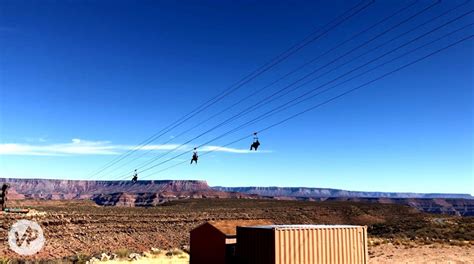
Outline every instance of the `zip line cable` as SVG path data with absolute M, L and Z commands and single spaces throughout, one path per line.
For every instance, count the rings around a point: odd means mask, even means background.
M 286 103 L 277 107 L 260 116 L 264 116 L 271 112 L 270 116 L 275 114 L 302 102 L 310 99 L 332 88 L 327 89 L 322 92 L 318 93 L 287 107 L 285 106 L 293 102 L 306 96 L 328 84 L 341 77 L 345 76 L 385 56 L 409 44 L 414 42 L 419 39 L 430 34 L 435 31 L 464 17 L 474 12 L 474 9 L 468 12 L 428 32 L 392 50 L 375 59 L 372 60 L 350 71 L 323 85 L 313 89 L 306 93 L 297 97 Z M 371 71 L 395 60 L 399 58 L 398 57 L 380 65 L 374 67 L 362 73 L 352 77 L 337 85 L 336 86 L 346 83 Z M 470 26 L 473 24 L 468 24 L 437 39 L 429 43 L 430 44 L 443 38 L 449 35 L 453 34 Z M 427 44 L 420 47 L 410 51 L 400 56 L 404 56 L 417 50 L 428 45 Z M 277 111 L 278 108 L 284 108 L 284 109 Z M 271 113 L 276 110 L 277 112 Z
M 391 74 L 399 71 L 403 69 L 429 57 L 435 54 L 447 49 L 460 43 L 468 40 L 474 37 L 474 35 L 470 35 L 458 41 L 438 50 L 427 55 L 410 63 L 396 69 L 373 80 L 362 85 L 345 92 L 322 103 L 316 106 L 314 106 L 296 114 L 289 117 L 281 121 L 263 129 L 258 132 L 263 132 L 281 124 L 291 119 L 301 115 L 314 109 L 337 99 L 348 94 L 360 89 L 365 86 L 373 83 Z
M 348 82 L 361 76 L 382 66 L 392 62 L 402 57 L 419 50 L 427 46 L 431 45 L 431 44 L 444 38 L 467 28 L 474 25 L 474 23 L 470 23 L 460 28 L 446 34 L 430 42 L 409 51 L 403 54 L 399 57 L 394 58 L 382 64 L 372 68 L 364 72 L 350 78 L 336 85 L 321 92 L 308 97 L 287 106 L 287 104 L 279 106 L 280 109 L 275 109 L 260 116 L 257 120 L 253 121 L 253 123 L 267 118 L 285 110 L 303 102 L 307 101 L 324 92 L 331 89 L 335 88 L 335 87 Z M 299 99 L 298 97 L 294 99 Z M 296 100 L 291 100 L 294 101 Z
M 263 102 L 267 99 L 272 97 L 291 86 L 295 84 L 294 83 L 288 86 L 273 94 L 272 96 L 268 97 L 254 105 L 246 109 L 240 113 L 230 118 L 225 121 L 190 140 L 167 152 L 148 161 L 138 166 L 141 168 L 156 161 L 170 153 L 183 147 L 191 141 L 196 139 L 229 122 L 240 117 L 241 116 L 257 109 L 261 107 L 253 108 Z M 439 1 L 434 4 L 424 9 L 412 16 L 406 19 L 394 26 L 390 29 L 383 32 L 376 37 L 375 37 L 356 48 L 347 53 L 328 64 L 322 67 L 325 67 L 344 56 L 357 49 L 367 44 L 371 41 L 400 25 L 422 13 L 439 3 Z M 309 76 L 309 74 L 303 78 L 297 81 L 297 82 Z M 322 76 L 321 75 L 310 81 L 313 81 L 318 78 Z M 306 83 L 298 87 L 298 88 L 305 85 L 310 82 L 306 82 Z M 128 173 L 121 176 L 122 177 L 127 177 Z M 323 68 L 319 68 L 319 70 Z
M 128 151 L 110 162 L 101 169 L 90 176 L 90 178 L 100 173 L 134 153 L 155 140 L 193 117 L 242 87 L 244 85 L 270 69 L 305 47 L 323 36 L 341 24 L 359 13 L 375 2 L 371 0 L 362 7 L 358 8 L 364 1 L 362 1 L 339 16 L 319 29 L 313 32 L 303 40 L 285 51 L 249 75 L 248 75 L 227 89 L 224 93 L 217 95 L 179 119 L 153 135 L 141 143 L 133 149 Z M 312 36 L 328 26 L 329 28 L 325 30 L 321 33 L 315 36 Z M 329 26 L 341 17 L 344 17 L 341 21 L 335 23 L 335 25 Z M 348 16 L 344 18 L 348 13 Z M 354 9 L 355 11 L 351 14 Z
M 435 51 L 425 56 L 402 66 L 368 82 L 347 91 L 329 99 L 321 103 L 306 109 L 285 119 L 266 127 L 258 132 L 259 133 L 272 129 L 272 128 L 282 124 L 308 112 L 316 109 L 338 99 L 369 85 L 386 77 L 410 66 L 437 54 L 454 46 L 471 39 L 474 37 L 474 35 L 470 35 L 466 37 L 449 45 Z M 146 176 L 147 177 L 154 175 L 170 169 L 189 161 L 183 161 L 154 173 Z M 247 136 L 240 138 L 222 146 L 223 148 L 241 141 L 245 139 L 248 139 L 249 135 L 245 135 Z M 201 157 L 213 152 L 217 150 L 212 150 L 200 155 Z
M 294 99 L 266 113 L 251 121 L 243 125 L 245 125 L 262 117 L 270 113 L 279 109 L 315 91 L 316 90 L 321 88 L 335 81 L 336 80 L 341 78 L 348 74 L 369 64 L 370 63 L 387 55 L 394 52 L 394 51 L 403 47 L 437 30 L 444 26 L 472 13 L 472 11 L 470 11 L 434 29 L 414 39 L 409 42 L 402 45 L 386 53 L 381 56 L 366 63 L 365 64 L 358 67 L 343 75 L 342 75 L 335 79 L 306 93 L 305 94 Z M 380 67 L 384 65 L 382 65 L 377 66 Z M 355 78 L 351 78 L 351 80 L 353 79 Z M 147 164 L 147 165 L 151 163 L 151 162 Z M 377 68 L 376 66 L 374 69 Z M 368 72 L 367 70 L 365 73 Z M 233 129 L 231 132 L 234 131 Z
M 334 81 L 329 82 L 308 92 L 302 96 L 300 96 L 264 114 L 225 133 L 199 146 L 201 147 L 223 137 L 255 122 L 277 110 L 288 105 L 293 102 L 330 83 Z M 348 82 L 369 72 L 381 67 L 421 48 L 419 47 L 393 59 L 387 62 L 385 62 L 362 73 L 343 82 L 324 90 L 323 92 L 317 94 L 317 95 L 332 89 L 343 84 Z M 425 36 L 431 33 L 445 25 L 453 22 L 472 13 L 472 10 L 441 26 L 422 35 L 383 55 L 379 57 L 379 58 L 391 53 L 395 50 L 405 46 L 419 39 L 423 36 Z M 140 171 L 141 173 L 149 170 L 187 153 L 186 152 L 181 154 L 157 164 L 154 165 Z M 307 100 L 309 99 L 305 99 L 290 106 L 286 108 L 288 108 Z M 421 46 L 424 47 L 428 44 Z M 354 69 L 349 72 L 355 71 Z M 452 32 L 446 35 L 452 34 Z M 431 41 L 430 44 L 435 41 Z M 338 79 L 342 76 L 340 76 L 336 79 Z M 360 70 L 361 66 L 358 67 Z M 439 39 L 434 40 L 438 41 Z M 317 96 L 313 95 L 312 97 Z M 444 38 L 445 36 L 441 37 Z
M 193 138 L 187 141 L 175 148 L 170 150 L 159 156 L 154 158 L 153 159 L 142 164 L 137 168 L 141 168 L 156 161 L 170 153 L 183 147 L 187 144 L 196 139 L 210 132 L 243 115 L 255 110 L 259 108 L 258 106 L 265 102 L 268 99 L 272 97 L 285 90 L 296 83 L 325 67 L 329 65 L 352 52 L 357 49 L 362 47 L 366 45 L 377 38 L 383 35 L 404 23 L 408 21 L 426 11 L 439 3 L 439 0 L 436 3 L 427 7 L 413 15 L 407 18 L 386 30 L 353 49 L 322 67 L 321 67 L 292 84 L 281 89 L 272 95 L 265 98 L 252 106 L 247 108 L 239 114 L 233 116 L 225 121 L 221 123 Z M 346 75 L 338 77 L 341 78 Z M 122 177 L 126 176 L 124 173 Z M 346 63 L 340 66 L 348 64 Z M 308 82 L 302 85 L 308 84 Z M 372 60 L 372 62 L 376 60 Z M 364 66 L 368 64 L 362 65 Z
M 245 97 L 221 111 L 220 111 L 190 128 L 183 131 L 177 135 L 170 139 L 162 143 L 162 145 L 166 144 L 185 134 L 207 122 L 224 113 L 248 99 L 262 92 L 285 78 L 309 65 L 317 60 L 333 51 L 363 34 L 386 21 L 416 4 L 419 1 L 413 1 L 408 5 L 400 9 L 395 12 L 356 34 L 323 53 L 312 59 L 308 61 L 269 84 Z M 151 152 L 155 149 L 150 149 L 145 151 L 136 157 L 129 160 L 120 166 L 111 171 L 108 172 L 109 174 L 129 164 L 134 161 L 139 159 Z

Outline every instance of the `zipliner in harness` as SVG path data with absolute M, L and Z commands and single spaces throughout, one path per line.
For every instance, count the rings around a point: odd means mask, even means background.
M 198 161 L 198 155 L 197 150 L 198 149 L 194 148 L 193 155 L 190 163 L 191 165 L 194 161 L 195 163 L 196 165 Z
M 250 150 L 254 150 L 257 151 L 257 150 L 260 145 L 260 143 L 258 139 L 257 132 L 255 132 L 254 135 L 254 142 L 251 144 L 250 149 Z
M 133 183 L 136 183 L 138 179 L 138 174 L 136 169 L 135 169 L 132 180 Z

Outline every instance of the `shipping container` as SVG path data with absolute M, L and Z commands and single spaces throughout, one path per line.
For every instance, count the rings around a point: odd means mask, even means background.
M 365 264 L 368 262 L 367 247 L 367 228 L 363 226 L 337 225 L 270 225 L 266 226 L 237 227 L 237 245 L 236 252 L 239 263 L 246 264 Z

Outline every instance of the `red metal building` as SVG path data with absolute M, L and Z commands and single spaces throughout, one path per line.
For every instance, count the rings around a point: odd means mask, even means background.
M 190 264 L 226 264 L 235 263 L 235 249 L 237 241 L 236 236 L 236 227 L 267 225 L 272 224 L 270 221 L 264 220 L 224 220 L 220 221 L 213 221 L 207 222 L 193 229 L 190 234 Z

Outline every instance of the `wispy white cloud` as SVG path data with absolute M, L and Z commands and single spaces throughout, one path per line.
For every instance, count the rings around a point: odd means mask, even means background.
M 74 139 L 69 143 L 54 144 L 44 145 L 40 145 L 16 143 L 10 143 L 0 144 L 0 155 L 22 155 L 45 156 L 81 155 L 88 155 L 92 154 L 101 155 L 113 155 L 120 154 L 115 147 L 109 144 L 111 142 L 103 141 L 86 141 L 78 139 Z
M 108 141 L 91 141 L 75 138 L 67 143 L 53 144 L 9 143 L 0 144 L 0 155 L 12 155 L 35 156 L 56 156 L 79 155 L 118 155 L 126 151 L 134 149 L 136 146 L 128 145 L 115 145 Z M 177 151 L 187 151 L 192 150 L 193 146 L 187 145 L 180 146 L 180 144 L 164 144 L 162 145 L 147 145 L 140 149 L 140 151 L 148 151 L 152 150 L 157 151 L 163 151 L 172 150 L 178 147 Z M 243 154 L 250 153 L 252 152 L 247 149 L 242 149 L 217 146 L 204 146 L 199 149 L 200 152 L 206 152 L 210 151 L 217 152 L 223 152 Z

